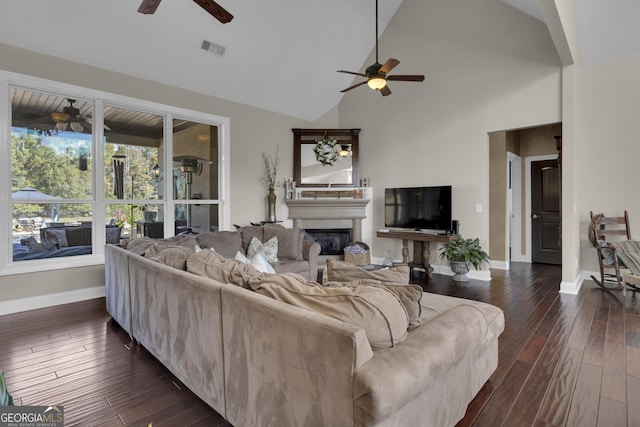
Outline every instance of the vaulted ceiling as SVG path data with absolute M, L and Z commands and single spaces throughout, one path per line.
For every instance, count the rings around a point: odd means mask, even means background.
M 144 15 L 137 12 L 139 1 L 113 0 L 96 2 L 83 0 L 21 0 L 3 1 L 0 7 L 0 43 L 6 44 L 182 88 L 308 120 L 316 119 L 337 105 L 344 95 L 339 91 L 353 83 L 352 75 L 336 73 L 338 69 L 362 71 L 375 43 L 375 0 L 273 0 L 217 1 L 235 16 L 229 24 L 221 24 L 191 0 L 164 0 L 154 15 Z M 583 62 L 594 62 L 640 52 L 640 2 L 631 0 L 575 0 L 581 54 Z M 380 34 L 384 29 L 404 0 L 380 0 Z M 540 0 L 502 0 L 538 19 L 544 20 L 538 6 Z M 222 57 L 201 48 L 204 39 L 218 46 L 212 50 L 225 52 Z M 428 70 L 404 70 L 402 62 L 394 71 L 400 74 L 419 71 L 428 74 Z M 381 60 L 391 56 L 392 52 L 380 52 Z

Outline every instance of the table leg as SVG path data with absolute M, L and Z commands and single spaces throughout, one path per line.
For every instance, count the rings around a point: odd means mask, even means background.
M 431 279 L 432 275 L 433 269 L 430 264 L 430 243 L 432 242 L 424 242 L 423 247 L 423 253 L 422 255 L 423 259 L 423 263 L 428 280 L 429 279 Z
M 404 264 L 408 264 L 409 260 L 408 259 L 409 254 L 408 243 L 408 239 L 402 239 L 402 255 L 403 259 L 402 263 Z

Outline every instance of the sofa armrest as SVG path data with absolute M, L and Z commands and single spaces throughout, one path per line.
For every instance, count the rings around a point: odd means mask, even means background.
M 314 241 L 308 240 L 303 240 L 303 246 L 302 251 L 303 259 L 309 261 L 309 279 L 315 281 L 317 277 L 318 267 L 318 257 L 320 253 L 321 249 L 320 244 Z
M 487 322 L 482 312 L 477 308 L 470 305 L 459 305 L 449 309 L 423 324 L 409 333 L 408 337 L 397 347 L 377 351 L 375 357 L 356 371 L 354 394 L 356 418 L 368 425 L 376 425 L 399 410 L 437 382 L 462 360 L 475 356 L 478 349 L 487 333 Z M 460 383 L 460 389 L 465 390 L 465 383 Z

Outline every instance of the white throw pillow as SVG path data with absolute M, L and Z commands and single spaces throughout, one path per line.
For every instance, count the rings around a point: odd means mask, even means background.
M 278 237 L 273 237 L 263 244 L 257 237 L 253 237 L 250 242 L 249 246 L 247 250 L 247 256 L 250 260 L 254 258 L 255 254 L 259 253 L 263 255 L 267 262 L 273 264 L 278 262 L 277 254 L 278 252 Z
M 266 260 L 262 254 L 258 253 L 255 254 L 252 260 L 249 260 L 245 255 L 238 251 L 235 256 L 235 260 L 242 262 L 251 266 L 260 272 L 271 274 L 276 274 L 274 268 Z

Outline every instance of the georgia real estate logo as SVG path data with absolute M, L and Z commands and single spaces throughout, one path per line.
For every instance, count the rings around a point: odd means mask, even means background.
M 63 406 L 58 405 L 56 406 L 6 406 L 0 407 L 0 427 L 64 427 L 64 410 Z

